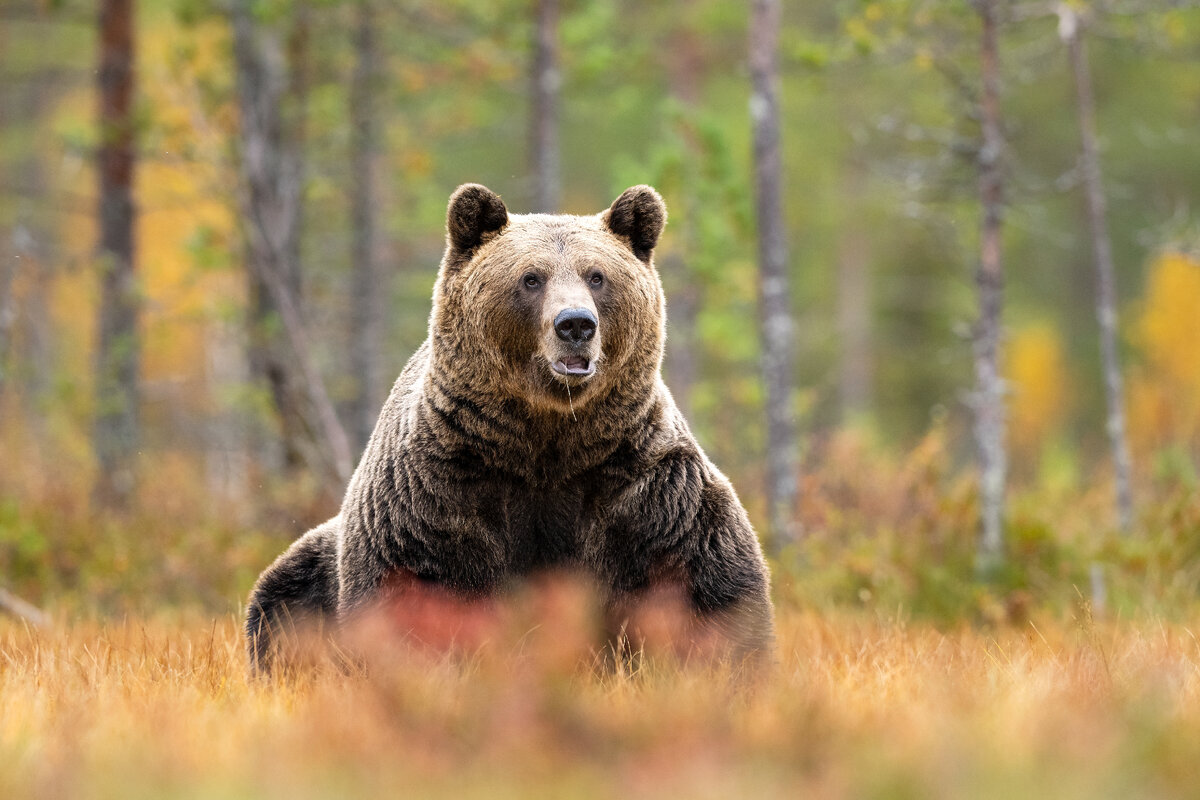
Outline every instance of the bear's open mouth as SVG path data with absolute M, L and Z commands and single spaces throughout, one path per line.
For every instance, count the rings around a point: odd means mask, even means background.
M 559 374 L 574 377 L 590 377 L 595 371 L 595 366 L 593 362 L 585 357 L 577 355 L 569 355 L 561 358 L 551 364 L 551 368 Z

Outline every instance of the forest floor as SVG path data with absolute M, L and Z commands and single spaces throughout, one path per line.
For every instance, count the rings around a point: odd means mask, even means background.
M 249 681 L 236 618 L 64 623 L 39 632 L 9 620 L 0 622 L 0 796 L 7 798 L 328 797 L 360 796 L 486 798 L 987 797 L 1194 797 L 1200 782 L 1200 643 L 1185 622 L 1092 621 L 1086 614 L 1059 623 L 947 627 L 874 615 L 779 609 L 778 662 L 768 677 L 751 689 L 732 689 L 727 677 L 660 657 L 632 673 L 581 666 L 569 631 L 539 626 L 509 645 L 486 645 L 463 657 L 395 647 L 363 669 L 337 669 L 321 658 L 266 681 Z

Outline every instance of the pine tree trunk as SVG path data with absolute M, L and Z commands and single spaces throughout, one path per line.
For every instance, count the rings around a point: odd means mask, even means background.
M 135 166 L 134 71 L 134 0 L 102 0 L 99 16 L 99 146 L 97 151 L 99 238 L 100 301 L 96 358 L 96 402 L 93 444 L 98 464 L 95 498 L 100 504 L 120 508 L 127 505 L 135 488 L 135 461 L 139 436 L 139 386 L 140 342 L 138 333 L 139 297 L 135 274 L 133 185 Z
M 1003 302 L 1002 229 L 1004 194 L 1004 144 L 1001 119 L 997 0 L 977 0 L 975 5 L 981 21 L 981 117 L 982 141 L 978 156 L 978 167 L 982 216 L 979 259 L 975 276 L 980 310 L 974 333 L 974 348 L 976 387 L 973 398 L 974 424 L 980 464 L 981 533 L 977 555 L 977 565 L 981 573 L 988 574 L 1003 561 L 1006 475 L 1007 465 L 1004 386 L 1000 364 L 1000 346 Z
M 530 157 L 534 182 L 531 208 L 532 212 L 551 213 L 559 212 L 561 178 L 560 174 L 558 132 L 558 112 L 561 75 L 558 62 L 557 43 L 558 0 L 536 0 L 536 14 L 534 56 L 531 67 L 531 82 Z
M 1106 201 L 1103 187 L 1096 133 L 1095 106 L 1087 57 L 1078 18 L 1069 6 L 1063 3 L 1060 7 L 1060 33 L 1067 46 L 1075 83 L 1081 140 L 1080 166 L 1083 176 L 1088 219 L 1095 262 L 1097 286 L 1097 311 L 1107 407 L 1106 428 L 1112 450 L 1115 475 L 1116 500 L 1120 529 L 1124 534 L 1132 531 L 1134 514 L 1131 481 L 1131 462 L 1127 440 L 1122 378 L 1117 345 L 1117 309 L 1115 275 L 1107 222 Z
M 767 438 L 767 491 L 769 522 L 776 551 L 799 538 L 794 421 L 790 402 L 793 386 L 794 323 L 790 309 L 787 244 L 782 205 L 782 174 L 778 90 L 778 35 L 781 16 L 779 0 L 752 0 L 749 33 L 749 58 L 752 86 L 750 105 L 753 130 L 755 205 L 757 215 L 761 340 L 761 363 L 766 394 Z
M 375 100 L 377 76 L 376 10 L 373 0 L 359 0 L 357 25 L 354 39 L 357 58 L 350 89 L 351 149 L 351 197 L 353 296 L 351 320 L 351 364 L 356 392 L 351 407 L 351 429 L 356 450 L 361 451 L 372 432 L 383 397 L 384 385 L 379 353 L 382 331 L 384 294 L 378 269 L 377 216 L 378 118 Z

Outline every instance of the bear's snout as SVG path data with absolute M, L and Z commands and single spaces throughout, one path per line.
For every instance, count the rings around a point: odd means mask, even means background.
M 593 338 L 596 332 L 598 321 L 594 313 L 584 308 L 568 308 L 560 312 L 554 319 L 554 328 L 557 335 L 560 339 L 574 347 L 579 347 Z

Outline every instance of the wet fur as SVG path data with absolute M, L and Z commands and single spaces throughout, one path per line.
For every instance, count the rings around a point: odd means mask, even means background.
M 755 535 L 729 481 L 703 455 L 660 377 L 665 321 L 662 289 L 650 255 L 667 216 L 660 197 L 649 187 L 630 188 L 606 212 L 589 217 L 508 214 L 498 196 L 483 187 L 467 184 L 450 199 L 447 248 L 435 287 L 429 337 L 408 363 L 393 388 L 336 517 L 306 534 L 262 574 L 250 597 L 246 627 L 252 668 L 269 669 L 273 634 L 293 620 L 346 620 L 378 596 L 390 575 L 403 572 L 469 599 L 489 597 L 527 576 L 558 569 L 587 573 L 601 589 L 613 624 L 667 574 L 682 583 L 695 627 L 720 634 L 734 658 L 768 653 L 773 637 L 768 573 Z M 600 320 L 596 375 L 586 382 L 567 386 L 549 367 L 556 342 L 544 323 L 548 311 L 521 289 L 522 274 L 538 269 L 563 292 L 583 299 L 578 287 L 594 269 L 604 272 L 605 285 L 588 296 Z

